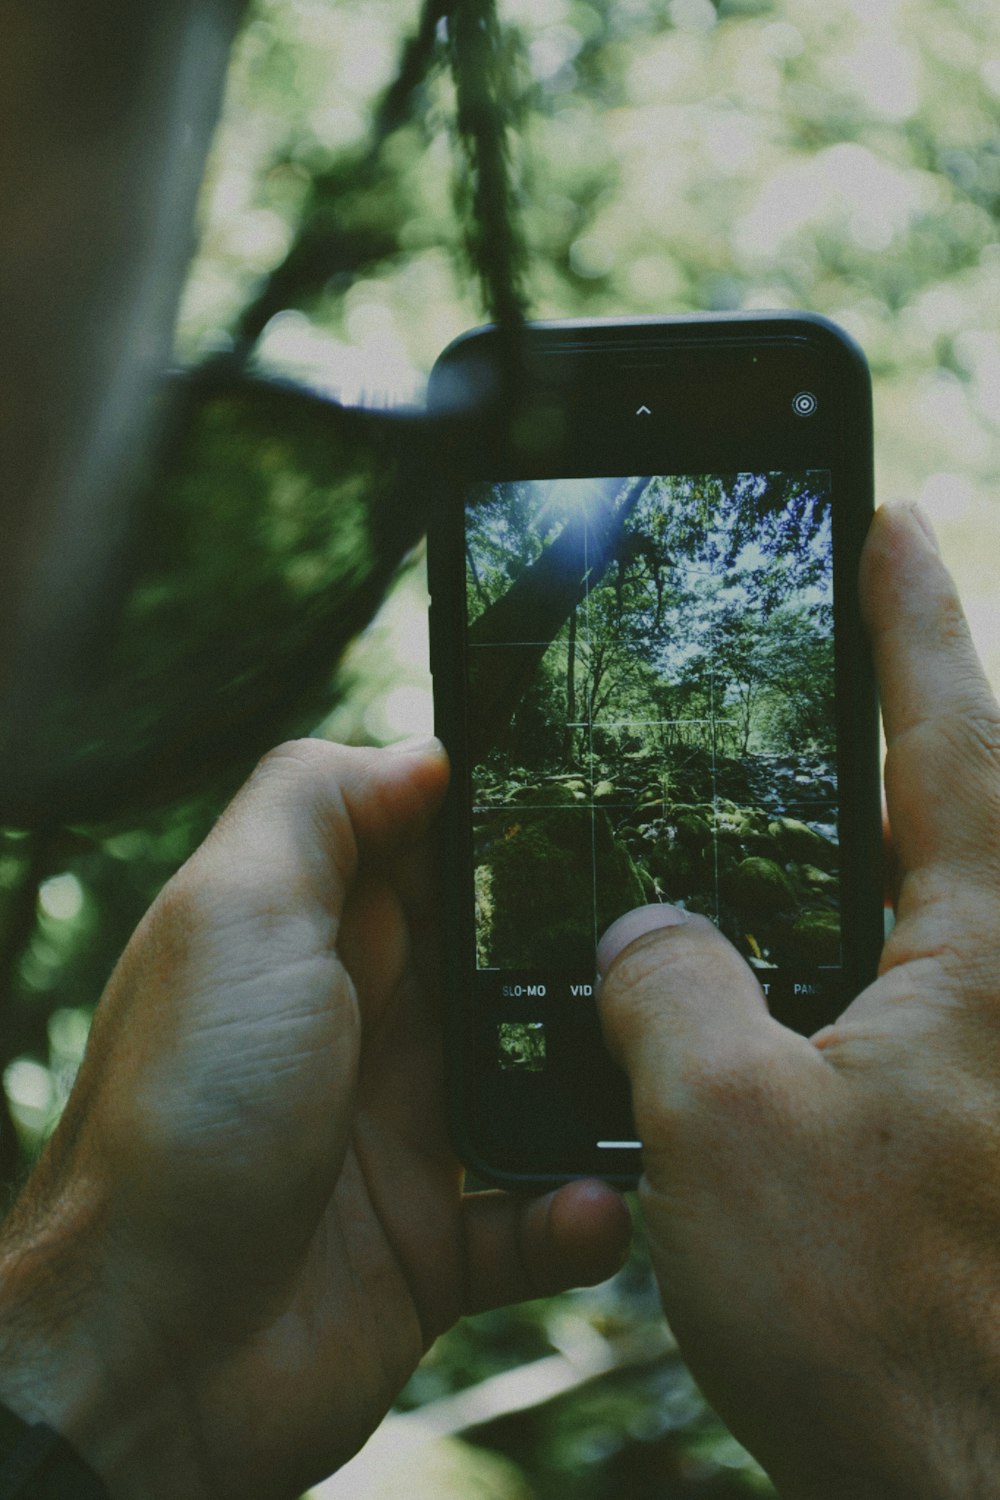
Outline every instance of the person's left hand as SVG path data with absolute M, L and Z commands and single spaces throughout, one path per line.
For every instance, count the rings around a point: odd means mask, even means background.
M 444 1126 L 440 1019 L 431 995 L 435 894 L 423 836 L 447 781 L 446 758 L 433 746 L 402 753 L 353 750 L 302 740 L 268 755 L 200 849 L 165 888 L 132 939 L 98 1008 L 85 1060 L 62 1122 L 0 1240 L 0 1397 L 27 1417 L 45 1419 L 72 1440 L 117 1497 L 266 1500 L 295 1495 L 347 1460 L 373 1431 L 433 1339 L 467 1313 L 601 1279 L 617 1270 L 628 1247 L 629 1215 L 619 1195 L 597 1182 L 575 1182 L 533 1201 L 491 1192 L 466 1196 Z

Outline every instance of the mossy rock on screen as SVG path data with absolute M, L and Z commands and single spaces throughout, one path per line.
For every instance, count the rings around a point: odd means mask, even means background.
M 680 895 L 693 886 L 696 880 L 696 862 L 691 852 L 665 839 L 653 846 L 646 861 L 653 874 L 659 879 L 668 893 Z
M 625 848 L 615 842 L 607 815 L 598 809 L 591 818 L 589 811 L 559 808 L 520 813 L 510 809 L 494 825 L 479 857 L 489 866 L 492 909 L 491 932 L 480 936 L 492 967 L 593 966 L 595 947 L 595 884 L 593 872 L 596 868 L 596 918 L 598 934 L 619 915 L 646 900 L 646 891 L 639 871 Z
M 773 862 L 782 863 L 782 851 L 777 841 L 768 834 L 751 831 L 745 834 L 741 840 L 742 848 L 747 856 L 755 856 Z
M 700 804 L 720 798 L 746 805 L 754 800 L 746 764 L 743 760 L 710 753 L 708 749 L 698 746 L 677 746 L 664 752 L 663 763 L 675 796 L 680 800 Z
M 721 874 L 732 866 L 733 857 L 709 843 L 700 848 L 685 847 L 680 843 L 664 839 L 654 847 L 647 861 L 652 871 L 659 880 L 666 899 L 684 898 L 696 892 L 714 890 L 717 868 Z
M 742 838 L 754 830 L 753 813 L 737 808 L 731 804 L 724 807 L 718 807 L 714 810 L 713 821 L 717 838 Z
M 839 914 L 829 911 L 804 911 L 796 919 L 787 938 L 788 955 L 794 962 L 822 965 L 833 965 L 841 960 L 841 932 Z
M 712 829 L 708 821 L 700 812 L 683 813 L 676 821 L 676 837 L 681 846 L 696 854 L 701 854 L 712 842 Z
M 830 874 L 808 863 L 803 863 L 799 869 L 798 877 L 802 885 L 811 892 L 835 898 L 839 889 L 839 878 L 834 874 Z
M 518 786 L 510 795 L 508 799 L 510 803 L 525 807 L 532 806 L 549 807 L 554 806 L 572 806 L 587 800 L 586 783 L 577 777 L 561 781 L 538 781 Z
M 785 871 L 774 861 L 757 856 L 749 856 L 736 865 L 727 878 L 725 894 L 738 913 L 750 919 L 768 919 L 776 913 L 785 913 L 794 910 L 797 905 L 796 895 Z
M 682 802 L 675 802 L 664 810 L 666 814 L 674 824 L 683 817 L 696 814 L 698 810 L 694 804 Z
M 783 860 L 810 864 L 828 872 L 837 868 L 839 856 L 838 845 L 799 820 L 789 817 L 782 817 L 770 821 L 767 832 L 777 845 Z

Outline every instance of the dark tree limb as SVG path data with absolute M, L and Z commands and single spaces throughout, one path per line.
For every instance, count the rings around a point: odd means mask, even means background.
M 387 139 L 416 116 L 423 89 L 438 52 L 438 28 L 448 8 L 447 0 L 425 0 L 416 32 L 404 43 L 397 74 L 378 104 L 369 142 L 360 155 L 346 156 L 314 179 L 309 203 L 298 234 L 283 262 L 273 270 L 242 314 L 235 334 L 237 350 L 247 356 L 272 316 L 320 294 L 333 277 L 357 275 L 363 268 L 398 253 L 398 225 L 368 218 L 359 224 L 348 224 L 343 205 L 348 198 L 374 191 L 381 173 L 380 153 Z
M 489 671 L 481 667 L 477 678 L 476 711 L 470 729 L 470 752 L 474 763 L 483 759 L 503 738 L 512 717 L 550 644 L 589 590 L 598 586 L 615 554 L 627 522 L 651 480 L 640 477 L 619 494 L 605 495 L 603 504 L 578 513 L 507 592 L 474 621 L 469 630 L 470 647 L 496 645 L 503 648 L 489 654 Z

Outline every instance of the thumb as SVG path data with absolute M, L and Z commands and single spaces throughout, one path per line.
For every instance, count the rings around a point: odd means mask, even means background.
M 666 904 L 630 911 L 610 927 L 598 947 L 599 1007 L 607 1045 L 630 1076 L 636 1127 L 643 1144 L 646 1173 L 664 1153 L 676 1168 L 678 1153 L 689 1139 L 698 1153 L 726 1121 L 747 1125 L 747 1107 L 787 1110 L 790 1091 L 798 1092 L 802 1069 L 826 1070 L 813 1044 L 771 1018 L 757 978 L 737 951 L 709 919 Z

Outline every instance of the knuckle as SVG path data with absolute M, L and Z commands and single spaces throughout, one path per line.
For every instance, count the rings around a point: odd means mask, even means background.
M 1000 959 L 1000 908 L 996 899 L 1000 888 L 1000 859 L 985 863 L 972 848 L 954 850 L 932 869 L 911 877 L 910 894 L 912 905 L 907 917 L 897 923 L 885 941 L 879 967 L 879 976 L 896 975 L 896 986 L 905 983 L 947 1005 L 957 1000 L 973 1003 L 984 1000 L 993 1011 L 998 1003 Z
M 960 786 L 959 776 L 967 783 L 970 776 L 978 783 L 982 781 L 982 769 L 992 782 L 1000 775 L 1000 714 L 995 717 L 990 708 L 953 707 L 914 719 L 897 737 L 890 748 L 889 764 L 896 775 L 910 776 L 913 765 L 921 765 L 943 785 Z
M 946 739 L 960 752 L 967 756 L 971 753 L 975 758 L 984 762 L 996 776 L 1000 776 L 1000 709 L 994 703 L 977 703 L 964 713 L 955 715 L 946 720 L 942 727 Z
M 700 1116 L 718 1117 L 756 1110 L 769 1096 L 767 1059 L 741 1034 L 738 1042 L 732 1042 L 723 1034 L 716 1033 L 703 1050 L 688 1052 L 678 1073 L 678 1096 L 686 1101 L 686 1108 Z
M 979 1001 L 985 1001 L 993 1011 L 998 1004 L 998 961 L 1000 957 L 1000 943 L 995 939 L 985 949 L 973 942 L 966 944 L 943 944 L 930 955 L 937 966 L 941 979 L 941 990 L 959 996 L 965 1001 L 974 1004 Z
M 636 1091 L 635 1110 L 645 1148 L 649 1146 L 660 1165 L 669 1161 L 672 1174 L 682 1173 L 688 1165 L 707 1181 L 732 1159 L 743 1160 L 751 1140 L 761 1150 L 787 1128 L 780 1080 L 775 1079 L 769 1060 L 758 1053 L 727 1048 L 689 1057 L 676 1071 L 668 1089 L 659 1087 L 656 1078 L 645 1077 Z
M 989 703 L 965 710 L 956 709 L 921 720 L 911 726 L 890 750 L 886 765 L 886 790 L 904 805 L 914 826 L 934 836 L 925 840 L 934 865 L 947 866 L 965 885 L 989 885 L 995 892 L 1000 885 L 1000 709 Z
M 775 1086 L 770 1057 L 747 1047 L 745 1040 L 738 1052 L 732 1048 L 720 1049 L 697 1070 L 689 1081 L 689 1089 L 703 1111 L 742 1122 L 762 1120 L 772 1112 L 775 1099 Z
M 328 781 L 333 770 L 338 748 L 330 742 L 312 738 L 303 737 L 282 742 L 268 751 L 259 761 L 254 774 L 263 775 L 303 776 L 309 779 L 320 777 Z
M 285 742 L 272 749 L 261 759 L 251 779 L 270 801 L 280 801 L 287 817 L 296 824 L 300 818 L 304 827 L 312 829 L 324 846 L 337 850 L 346 847 L 353 852 L 354 846 L 351 824 L 341 785 L 341 747 L 325 740 L 302 738 Z

